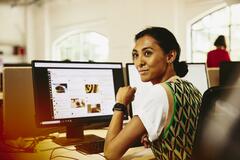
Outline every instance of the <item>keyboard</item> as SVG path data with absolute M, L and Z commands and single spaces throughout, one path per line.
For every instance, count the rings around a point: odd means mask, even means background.
M 76 145 L 75 146 L 76 150 L 82 153 L 91 154 L 95 154 L 102 153 L 104 148 L 104 139 L 99 140 L 94 142 L 89 142 Z
M 101 138 L 99 138 L 94 141 L 93 141 L 82 143 L 75 145 L 76 150 L 82 153 L 91 154 L 95 154 L 102 153 L 104 149 L 104 145 L 105 139 Z M 132 147 L 130 148 L 135 147 L 143 146 L 143 144 L 142 144 L 140 139 L 136 139 L 138 140 L 135 140 L 131 146 Z

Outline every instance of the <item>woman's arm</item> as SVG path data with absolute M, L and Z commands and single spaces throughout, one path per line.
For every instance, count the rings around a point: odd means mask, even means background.
M 105 141 L 104 152 L 104 156 L 108 159 L 112 159 L 117 160 L 115 159 L 120 159 L 123 155 L 129 148 L 134 141 L 142 136 L 146 131 L 141 121 L 138 117 L 139 116 L 134 116 L 128 124 L 122 129 L 120 129 L 120 126 L 122 126 L 123 119 L 122 121 L 119 120 L 123 117 L 122 113 L 118 113 L 121 111 L 115 111 L 111 122 L 109 128 Z
M 124 153 L 128 150 L 130 146 L 135 140 L 143 135 L 146 131 L 141 121 L 138 117 L 139 116 L 134 116 L 128 124 L 123 128 L 123 121 L 124 113 L 121 111 L 114 111 L 114 112 L 109 128 L 105 141 L 104 152 L 104 156 L 108 159 L 117 159 L 121 158 Z M 116 97 L 116 102 L 119 103 L 124 104 L 125 106 L 130 103 L 133 99 L 134 97 L 135 89 L 130 87 L 123 87 L 119 89 L 119 90 Z

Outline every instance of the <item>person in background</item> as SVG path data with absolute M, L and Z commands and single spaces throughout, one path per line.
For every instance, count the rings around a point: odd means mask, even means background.
M 186 62 L 179 62 L 180 52 L 180 47 L 176 39 L 172 33 L 165 28 L 159 27 L 150 27 L 138 33 L 135 37 L 135 46 L 132 51 L 132 57 L 134 64 L 138 71 L 143 82 L 147 82 L 149 81 L 153 84 L 149 88 L 142 101 L 135 109 L 135 114 L 126 126 L 123 127 L 123 120 L 124 114 L 127 110 L 126 106 L 133 100 L 136 89 L 129 86 L 119 88 L 116 97 L 116 103 L 113 108 L 114 113 L 105 139 L 104 152 L 105 159 L 120 159 L 129 148 L 134 141 L 142 138 L 142 142 L 145 147 L 150 147 L 157 159 L 170 159 L 187 160 L 191 159 L 191 155 L 194 142 L 202 95 L 193 84 L 180 78 L 185 76 L 187 74 L 188 70 Z
M 207 67 L 219 67 L 221 62 L 226 61 L 230 61 L 230 57 L 228 51 L 225 49 L 227 48 L 225 38 L 223 35 L 221 35 L 215 40 L 214 45 L 216 48 L 217 49 L 208 52 L 207 57 Z

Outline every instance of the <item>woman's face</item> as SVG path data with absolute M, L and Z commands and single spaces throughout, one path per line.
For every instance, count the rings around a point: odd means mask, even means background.
M 154 84 L 162 82 L 166 73 L 168 63 L 167 62 L 167 55 L 164 54 L 164 52 L 160 46 L 158 45 L 156 40 L 150 36 L 146 35 L 137 40 L 134 48 L 132 52 L 132 55 L 134 64 L 138 71 L 143 82 L 147 82 L 149 81 L 153 83 Z

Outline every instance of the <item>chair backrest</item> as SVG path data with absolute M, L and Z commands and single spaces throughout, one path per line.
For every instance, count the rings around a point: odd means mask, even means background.
M 222 62 L 220 65 L 219 75 L 220 79 L 219 77 L 219 82 L 221 86 L 240 86 L 240 61 L 234 61 L 230 62 Z
M 234 132 L 234 128 L 237 128 L 235 121 L 239 119 L 240 111 L 239 102 L 240 102 L 239 98 L 240 88 L 232 87 L 223 87 L 219 86 L 217 87 L 213 87 L 208 89 L 203 95 L 198 124 L 192 155 L 192 160 L 213 160 L 218 159 L 224 156 L 233 155 L 223 151 L 229 144 L 228 142 L 231 141 L 234 136 L 232 136 L 232 132 Z M 238 147 L 240 145 L 240 141 L 236 143 Z M 232 159 L 230 157 L 226 159 Z
M 219 68 L 207 68 L 208 78 L 209 87 L 219 86 Z

